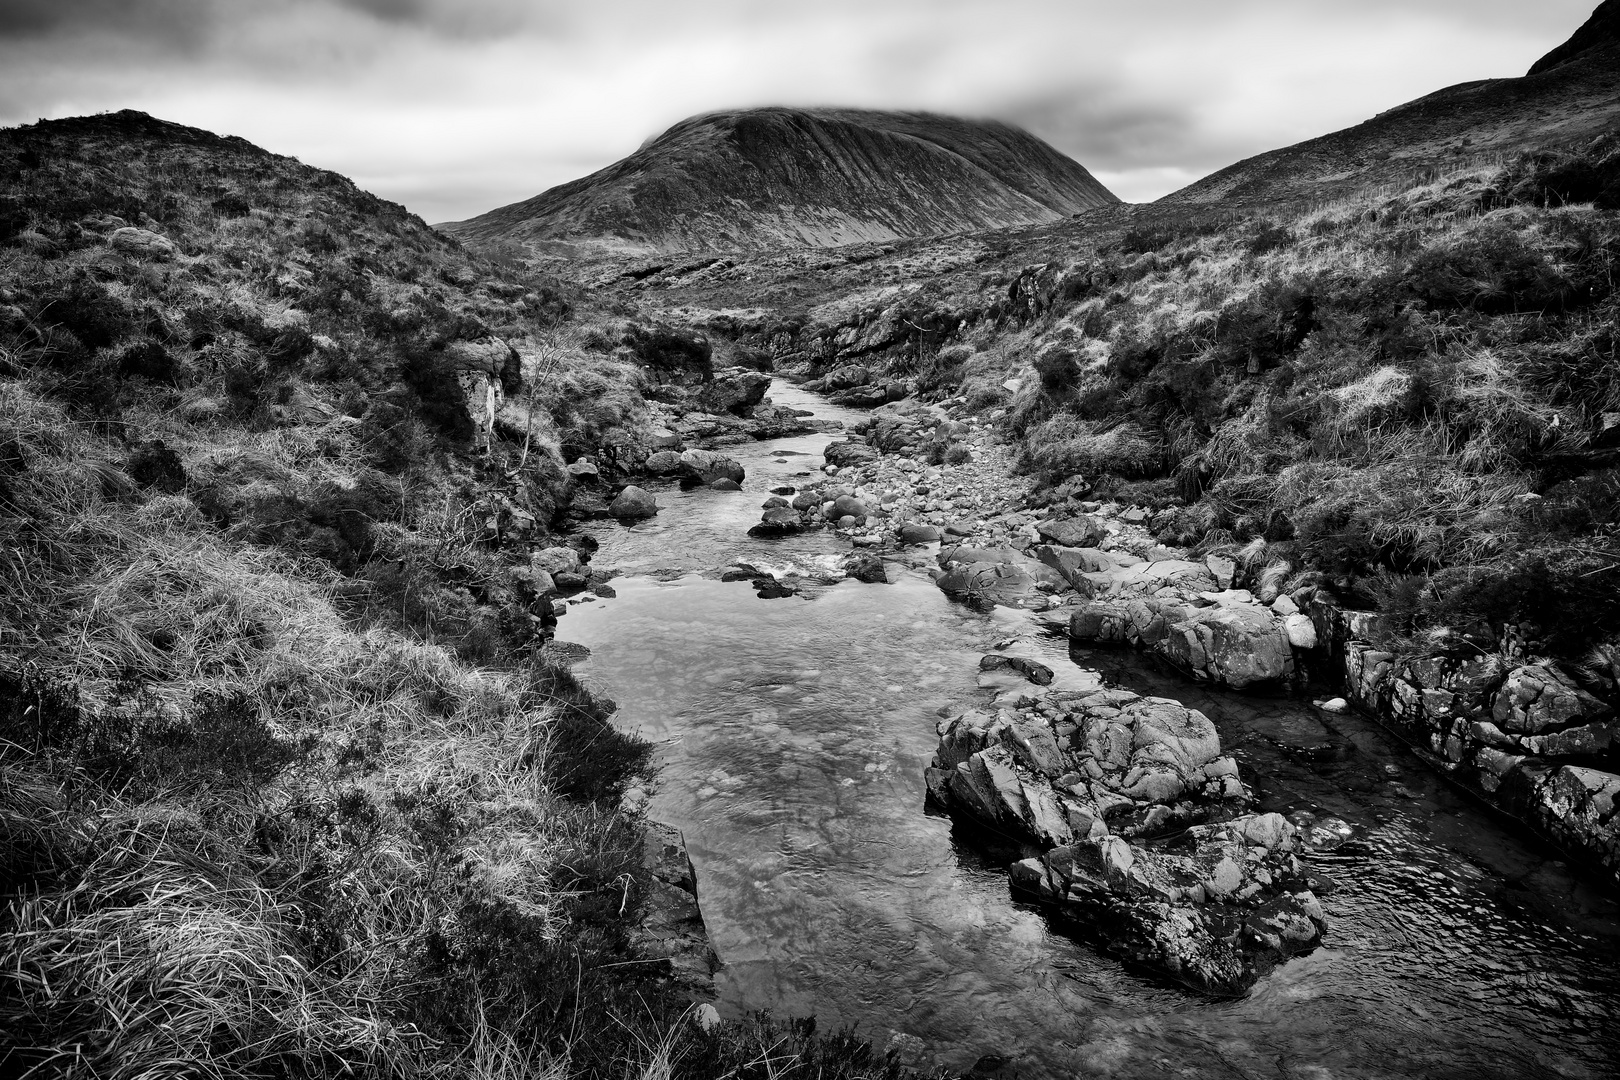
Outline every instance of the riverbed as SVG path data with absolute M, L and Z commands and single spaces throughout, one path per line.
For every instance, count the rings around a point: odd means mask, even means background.
M 1369 720 L 1323 714 L 1307 702 L 1212 692 L 1153 669 L 1145 659 L 1121 652 L 1073 652 L 1020 611 L 976 612 L 947 600 L 920 569 L 891 560 L 889 584 L 811 585 L 797 596 L 761 600 L 747 581 L 721 582 L 715 572 L 736 562 L 809 571 L 835 569 L 850 545 L 825 532 L 767 541 L 746 536 L 771 488 L 812 481 L 827 435 L 727 448 L 748 472 L 742 493 L 657 487 L 660 515 L 635 527 L 598 523 L 595 567 L 621 569 L 615 596 L 573 606 L 557 634 L 593 650 L 576 671 L 618 703 L 617 724 L 658 743 L 661 772 L 649 815 L 683 830 L 696 869 L 701 909 L 722 965 L 717 977 L 722 1012 L 816 1016 L 823 1031 L 850 1025 L 881 1048 L 895 1031 L 919 1037 L 944 1064 L 963 1070 L 986 1056 L 1003 1060 L 1001 1075 L 1156 1077 L 1611 1077 L 1620 1069 L 1620 924 L 1612 895 L 1575 873 L 1533 835 L 1452 790 Z M 1209 714 L 1266 810 L 1310 810 L 1349 821 L 1355 838 L 1317 864 L 1339 884 L 1323 902 L 1331 919 L 1322 949 L 1282 965 L 1241 1000 L 1210 1000 L 1100 953 L 1009 894 L 1003 851 L 924 808 L 923 770 L 935 750 L 940 711 L 986 700 L 976 684 L 978 658 L 1008 637 L 1073 680 L 1109 682 L 1178 699 Z M 772 400 L 852 423 L 861 417 L 778 380 Z

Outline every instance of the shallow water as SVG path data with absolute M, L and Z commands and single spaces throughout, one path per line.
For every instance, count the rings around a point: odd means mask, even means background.
M 624 568 L 615 598 L 575 606 L 558 633 L 594 650 L 578 672 L 619 702 L 618 722 L 661 744 L 662 771 L 651 814 L 683 829 L 698 873 L 700 901 L 718 955 L 722 1009 L 817 1016 L 824 1030 L 849 1024 L 881 1046 L 893 1029 L 921 1037 L 954 1068 L 994 1053 L 1020 1076 L 1401 1077 L 1608 1077 L 1620 1070 L 1620 928 L 1612 899 L 1572 873 L 1532 836 L 1449 789 L 1366 720 L 1323 716 L 1306 703 L 1209 693 L 1120 652 L 1069 653 L 1065 640 L 1039 637 L 1021 612 L 976 613 L 948 602 L 923 573 L 890 563 L 891 584 L 813 586 L 802 596 L 762 601 L 746 581 L 723 583 L 699 573 L 741 559 L 760 565 L 835 566 L 848 546 L 820 533 L 767 542 L 745 536 L 770 488 L 804 481 L 828 435 L 731 448 L 749 474 L 743 494 L 659 489 L 660 516 L 633 529 L 603 522 L 595 566 Z M 1010 897 L 1001 853 L 925 810 L 922 772 L 935 750 L 938 709 L 983 698 L 975 683 L 977 658 L 1011 635 L 1076 681 L 1100 679 L 1178 698 L 1209 713 L 1267 810 L 1313 809 L 1356 825 L 1356 839 L 1317 864 L 1338 881 L 1323 949 L 1278 968 L 1242 1000 L 1204 999 L 1098 953 Z M 778 382 L 772 398 L 842 420 L 857 417 Z

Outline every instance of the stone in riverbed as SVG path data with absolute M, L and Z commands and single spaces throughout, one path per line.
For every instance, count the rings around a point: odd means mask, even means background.
M 1283 681 L 1292 676 L 1294 669 L 1291 644 L 1281 625 L 1269 610 L 1251 605 L 1231 605 L 1197 610 L 1169 626 L 1167 635 L 1156 645 L 1156 652 L 1195 677 L 1239 689 L 1254 685 Z
M 1012 885 L 1084 925 L 1112 952 L 1153 966 L 1196 988 L 1218 994 L 1242 993 L 1271 966 L 1317 945 L 1326 920 L 1311 888 L 1315 879 L 1297 857 L 1302 848 L 1294 824 L 1276 814 L 1231 814 L 1246 800 L 1234 760 L 1220 755 L 1219 737 L 1207 717 L 1167 699 L 1143 698 L 1122 689 L 1049 696 L 1039 710 L 971 710 L 941 723 L 939 749 L 925 774 L 931 798 L 955 815 L 965 815 L 1045 850 L 1011 868 Z
M 611 515 L 622 520 L 638 520 L 648 518 L 657 514 L 659 507 L 654 497 L 644 489 L 631 485 L 623 489 L 615 498 L 609 508 Z
M 999 654 L 988 654 L 981 658 L 979 665 L 981 671 L 1008 669 L 1018 671 L 1035 684 L 1042 686 L 1050 685 L 1054 678 L 1054 670 L 1042 663 L 1025 657 L 1011 656 Z
M 672 450 L 661 450 L 650 455 L 645 463 L 645 471 L 652 476 L 661 476 L 674 475 L 680 472 L 682 467 L 681 454 Z
M 935 526 L 909 522 L 902 525 L 899 530 L 898 535 L 901 542 L 910 545 L 918 545 L 936 542 L 941 539 L 941 530 Z
M 870 553 L 858 552 L 853 553 L 844 560 L 844 570 L 851 578 L 866 583 L 888 583 L 888 578 L 881 558 Z
M 802 533 L 804 529 L 797 513 L 788 507 L 775 507 L 765 511 L 760 523 L 750 528 L 748 535 L 760 538 L 776 538 Z
M 686 450 L 679 455 L 679 474 L 685 479 L 704 484 L 710 484 L 719 479 L 726 478 L 740 484 L 745 480 L 745 472 L 742 466 L 732 459 L 713 451 L 699 450 Z
M 711 490 L 730 492 L 737 492 L 742 490 L 741 485 L 736 481 L 726 477 L 722 477 L 713 481 L 708 485 Z

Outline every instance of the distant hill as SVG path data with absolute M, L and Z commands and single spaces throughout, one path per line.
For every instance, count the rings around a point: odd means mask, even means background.
M 1405 180 L 1419 171 L 1538 149 L 1571 146 L 1620 127 L 1620 0 L 1606 0 L 1570 39 L 1537 62 L 1524 77 L 1486 80 L 1454 85 L 1387 111 L 1359 125 L 1241 161 L 1159 200 L 1162 205 L 1332 198 L 1371 184 Z
M 1029 134 L 1006 124 L 926 114 L 830 109 L 765 108 L 707 114 L 682 121 L 626 158 L 594 174 L 466 221 L 438 226 L 463 238 L 562 242 L 587 251 L 661 252 L 827 246 L 1051 222 L 1120 201 L 1078 163 Z

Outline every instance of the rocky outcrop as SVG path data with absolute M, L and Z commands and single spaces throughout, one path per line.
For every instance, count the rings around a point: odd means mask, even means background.
M 746 368 L 735 367 L 715 373 L 713 380 L 704 387 L 696 398 L 698 406 L 709 413 L 723 413 L 744 417 L 750 416 L 763 401 L 771 383 L 770 375 Z
M 661 966 L 664 974 L 698 1001 L 714 998 L 713 974 L 719 962 L 711 946 L 698 902 L 696 877 L 682 836 L 677 828 L 648 820 L 642 825 L 642 859 L 648 874 L 648 887 L 637 926 L 631 933 L 632 948 L 649 961 Z
M 1616 754 L 1620 725 L 1610 708 L 1583 689 L 1553 662 L 1483 653 L 1403 659 L 1375 647 L 1361 636 L 1378 617 L 1316 601 L 1308 610 L 1322 648 L 1343 677 L 1346 697 L 1396 731 L 1431 764 L 1477 794 L 1525 822 L 1581 860 L 1620 882 L 1620 755 Z
M 1148 649 L 1196 679 L 1240 689 L 1287 682 L 1295 675 L 1294 640 L 1306 640 L 1298 627 L 1291 627 L 1287 616 L 1259 602 L 1246 590 L 1215 590 L 1216 579 L 1206 564 L 1177 558 L 1149 560 L 1097 549 L 1052 549 L 1037 549 L 1043 562 L 1054 566 L 1085 598 L 1069 613 L 1068 632 L 1075 641 L 1091 644 L 1124 644 Z
M 1050 693 L 1019 711 L 968 710 L 941 722 L 939 748 L 926 776 L 930 797 L 954 814 L 1000 832 L 1036 849 L 1011 869 L 1013 887 L 1053 907 L 1117 953 L 1155 967 L 1198 989 L 1217 994 L 1242 993 L 1272 965 L 1316 946 L 1326 925 L 1308 870 L 1299 857 L 1306 845 L 1293 824 L 1278 814 L 1245 814 L 1250 798 L 1208 718 L 1171 700 L 1104 688 L 1087 693 Z

